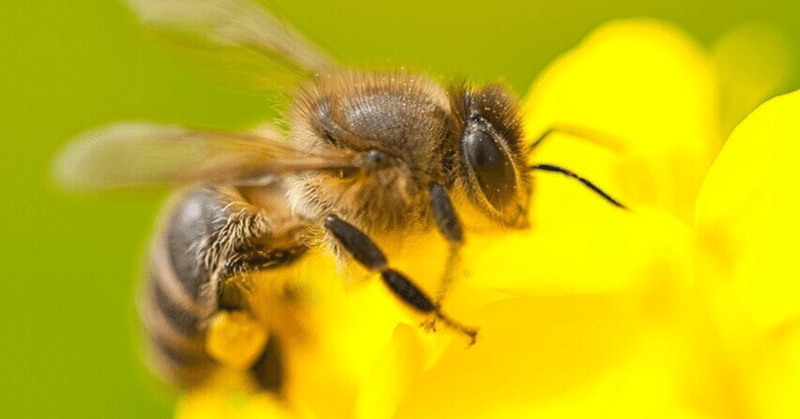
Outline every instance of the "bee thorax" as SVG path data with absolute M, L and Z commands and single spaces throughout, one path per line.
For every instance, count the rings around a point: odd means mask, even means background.
M 369 174 L 358 174 L 346 177 L 342 177 L 326 173 L 319 173 L 297 179 L 290 189 L 289 200 L 295 213 L 317 224 L 323 220 L 326 215 L 333 213 L 369 232 L 384 233 L 409 229 L 425 217 L 428 211 L 424 193 L 408 171 L 399 167 L 384 167 Z

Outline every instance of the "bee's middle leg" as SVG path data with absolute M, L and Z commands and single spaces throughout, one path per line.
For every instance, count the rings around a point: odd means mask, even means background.
M 460 252 L 464 242 L 463 234 L 461 224 L 454 209 L 450 200 L 442 186 L 438 184 L 434 184 L 430 190 L 432 213 L 438 228 L 441 233 L 449 243 L 449 249 L 442 280 L 436 293 L 434 301 L 436 305 L 441 305 L 445 298 L 454 281 L 456 268 L 460 265 Z
M 429 194 L 431 201 L 432 213 L 438 229 L 443 236 L 449 243 L 448 255 L 446 260 L 443 274 L 436 292 L 434 302 L 440 308 L 455 279 L 455 272 L 460 263 L 460 252 L 464 242 L 462 227 L 460 222 L 450 200 L 442 186 L 438 184 L 433 184 L 430 189 Z M 423 327 L 429 330 L 435 330 L 437 318 L 434 317 L 422 324 Z

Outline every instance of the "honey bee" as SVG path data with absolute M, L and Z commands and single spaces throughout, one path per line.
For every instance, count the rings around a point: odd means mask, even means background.
M 145 26 L 195 36 L 209 50 L 237 51 L 262 58 L 272 74 L 275 63 L 304 78 L 295 88 L 285 119 L 288 130 L 274 128 L 248 132 L 230 132 L 140 123 L 118 124 L 79 136 L 57 159 L 57 179 L 70 189 L 95 190 L 169 184 L 185 184 L 167 206 L 166 219 L 153 239 L 140 311 L 159 372 L 168 381 L 187 389 L 203 381 L 217 363 L 205 344 L 214 318 L 221 313 L 249 313 L 249 300 L 231 284 L 233 279 L 298 263 L 314 246 L 326 246 L 337 258 L 349 258 L 380 277 L 390 292 L 406 305 L 430 317 L 429 329 L 435 320 L 475 342 L 478 328 L 461 324 L 441 309 L 464 239 L 463 226 L 450 198 L 453 193 L 463 194 L 477 211 L 507 229 L 527 229 L 534 171 L 558 172 L 576 179 L 616 207 L 626 208 L 587 180 L 560 166 L 527 163 L 532 149 L 559 129 L 550 130 L 526 147 L 516 99 L 501 85 L 444 87 L 427 76 L 406 71 L 377 72 L 343 68 L 312 43 L 263 8 L 246 0 L 129 0 L 129 4 Z M 402 233 L 411 229 L 437 230 L 450 245 L 439 290 L 432 296 L 395 267 L 371 236 Z M 279 341 L 263 342 L 248 366 L 264 388 L 276 387 L 275 371 L 280 369 Z

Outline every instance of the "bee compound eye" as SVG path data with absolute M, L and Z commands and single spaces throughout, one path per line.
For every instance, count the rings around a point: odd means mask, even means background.
M 495 209 L 500 210 L 514 198 L 516 190 L 516 181 L 514 169 L 510 159 L 488 132 L 483 129 L 476 129 L 465 134 L 462 145 L 465 160 L 476 179 L 479 187 L 488 201 Z

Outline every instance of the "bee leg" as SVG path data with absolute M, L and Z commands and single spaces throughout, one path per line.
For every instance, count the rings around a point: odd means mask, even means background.
M 463 234 L 461 224 L 454 209 L 450 200 L 442 186 L 438 184 L 433 184 L 430 190 L 430 194 L 432 209 L 432 213 L 437 225 L 438 229 L 449 243 L 449 251 L 442 280 L 435 296 L 435 305 L 440 306 L 453 283 L 455 270 L 459 264 L 460 256 L 460 250 L 464 242 Z
M 227 259 L 218 272 L 219 277 L 224 278 L 228 278 L 269 269 L 283 265 L 295 260 L 304 253 L 308 248 L 304 245 L 291 246 L 293 247 L 270 249 L 246 248 L 239 248 Z
M 302 223 L 292 220 L 285 220 L 248 202 L 236 187 L 208 186 L 202 192 L 209 208 L 208 223 L 211 237 L 201 245 L 200 255 L 203 259 L 206 270 L 212 273 L 214 277 L 224 280 L 239 275 L 273 268 L 293 261 L 300 257 L 308 248 L 295 238 L 306 228 Z
M 431 185 L 430 194 L 432 209 L 432 213 L 440 232 L 449 243 L 449 250 L 442 279 L 436 293 L 434 302 L 437 306 L 441 307 L 447 293 L 453 284 L 456 270 L 460 263 L 460 251 L 464 241 L 460 220 L 459 220 L 450 200 L 442 186 L 438 184 Z M 435 331 L 436 318 L 432 318 L 421 325 L 426 329 Z
M 353 257 L 357 261 L 368 270 L 379 272 L 384 283 L 393 293 L 419 312 L 431 314 L 442 321 L 448 326 L 460 332 L 470 338 L 470 346 L 476 342 L 477 329 L 463 325 L 450 318 L 443 313 L 438 305 L 410 280 L 398 271 L 388 267 L 386 257 L 374 242 L 365 234 L 354 226 L 333 215 L 329 215 L 325 218 L 324 225 Z

